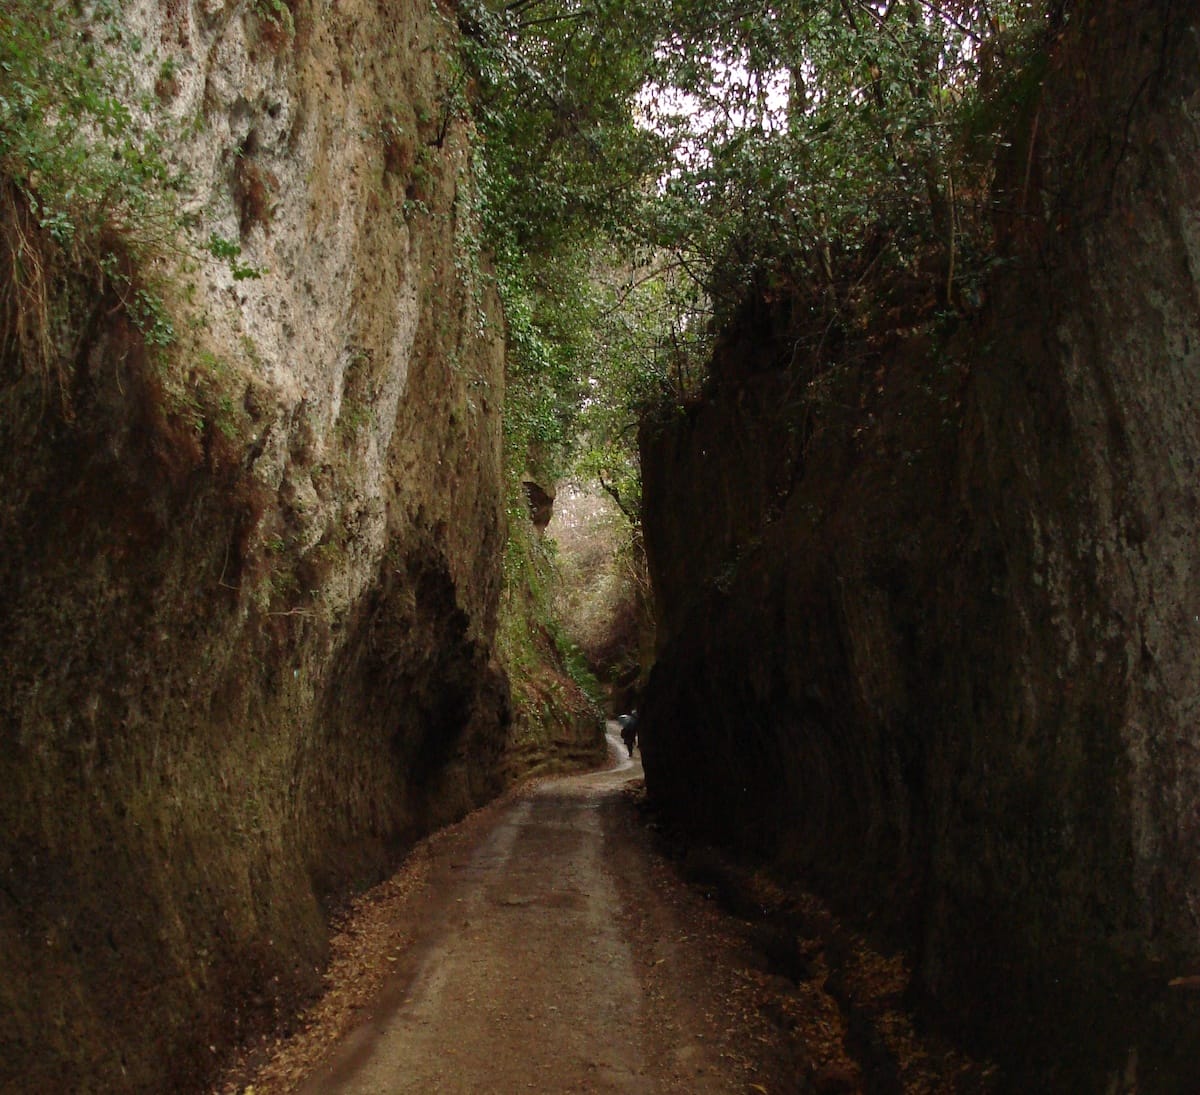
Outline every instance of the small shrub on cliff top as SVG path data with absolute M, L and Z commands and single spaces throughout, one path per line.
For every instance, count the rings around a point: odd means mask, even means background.
M 126 45 L 112 5 L 97 4 L 86 19 L 72 17 L 65 5 L 35 0 L 9 0 L 0 11 L 0 171 L 24 193 L 53 240 L 67 250 L 91 246 L 102 231 L 117 231 L 137 241 L 174 232 L 178 225 L 170 195 L 179 189 L 183 180 L 165 163 L 163 141 L 150 122 L 126 104 L 137 99 L 132 93 L 127 58 L 137 43 Z
M 253 0 L 253 9 L 258 16 L 273 27 L 278 35 L 282 35 L 284 39 L 290 39 L 295 33 L 295 21 L 291 10 L 283 0 Z
M 205 248 L 212 256 L 228 263 L 230 270 L 235 281 L 260 278 L 267 272 L 266 268 L 250 266 L 241 261 L 242 249 L 240 245 L 228 240 L 214 232 L 210 234 Z
M 93 283 L 106 284 L 120 297 L 131 320 L 143 330 L 149 344 L 161 348 L 174 340 L 174 331 L 159 294 L 138 273 L 139 259 L 152 251 L 174 248 L 180 227 L 175 196 L 183 182 L 163 158 L 163 141 L 148 119 L 127 104 L 136 101 L 129 62 L 139 45 L 124 39 L 115 4 L 100 1 L 80 13 L 68 5 L 37 0 L 9 0 L 0 11 L 0 255 L 0 332 L 6 351 L 47 372 L 53 371 L 54 307 L 63 307 L 69 273 Z

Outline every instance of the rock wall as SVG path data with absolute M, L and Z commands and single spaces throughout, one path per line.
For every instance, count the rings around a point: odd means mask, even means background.
M 392 0 L 288 1 L 136 0 L 123 9 L 145 70 L 137 74 L 173 134 L 173 153 L 188 171 L 195 238 L 234 242 L 262 277 L 236 278 L 228 261 L 166 250 L 135 275 L 160 286 L 181 337 L 164 355 L 145 345 L 119 285 L 95 275 L 60 340 L 54 385 L 6 342 L 0 382 L 0 829 L 0 1090 L 172 1092 L 199 1087 L 229 1045 L 318 987 L 325 946 L 324 902 L 349 883 L 373 878 L 418 834 L 456 817 L 498 790 L 509 709 L 507 681 L 492 657 L 505 534 L 500 415 L 503 398 L 503 323 L 479 271 L 467 132 L 451 67 L 452 23 L 434 4 Z M 16 198 L 3 211 L 32 240 L 38 231 Z
M 1002 1058 L 1005 1090 L 1182 1092 L 1196 1084 L 1200 1007 L 1186 979 L 1200 972 L 1200 764 L 1196 752 L 1200 664 L 1200 551 L 1196 547 L 1200 313 L 1197 308 L 1200 205 L 1200 70 L 1194 13 L 1166 3 L 1101 3 L 1067 26 L 1041 100 L 1028 105 L 999 205 L 1008 250 L 983 313 L 951 332 L 901 333 L 813 369 L 789 368 L 798 320 L 781 305 L 750 304 L 722 341 L 709 396 L 681 416 L 643 428 L 645 529 L 662 624 L 660 656 L 644 706 L 643 741 L 648 787 L 664 809 L 701 836 L 735 844 L 831 895 L 846 909 L 910 941 L 925 1002 Z

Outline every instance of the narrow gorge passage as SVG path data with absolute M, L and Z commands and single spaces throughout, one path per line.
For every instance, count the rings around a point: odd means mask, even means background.
M 703 944 L 702 925 L 677 921 L 654 887 L 646 849 L 635 847 L 620 821 L 632 814 L 625 795 L 642 776 L 640 761 L 631 763 L 610 731 L 614 767 L 602 773 L 547 781 L 512 803 L 464 848 L 450 849 L 426 921 L 370 1015 L 299 1088 L 304 1093 L 498 1092 L 539 1091 L 721 1092 L 753 1090 L 747 1071 L 756 1067 L 723 1051 L 709 1015 L 722 995 L 710 967 L 714 947 Z
M 635 1092 L 644 1095 L 832 1095 L 856 1091 L 991 1095 L 993 1071 L 987 1062 L 973 1061 L 916 1025 L 904 1002 L 908 976 L 899 957 L 880 955 L 810 898 L 789 897 L 755 875 L 729 876 L 709 849 L 676 857 L 643 808 L 641 757 L 630 763 L 611 722 L 608 735 L 613 767 L 586 775 L 548 779 L 512 793 L 417 845 L 397 874 L 360 898 L 338 924 L 325 992 L 284 1040 L 262 1045 L 211 1090 L 216 1095 L 362 1095 Z

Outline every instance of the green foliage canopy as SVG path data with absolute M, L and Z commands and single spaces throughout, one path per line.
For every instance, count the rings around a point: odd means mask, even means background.
M 509 391 L 507 423 L 511 448 L 518 461 L 528 456 L 554 474 L 562 469 L 576 433 L 575 418 L 596 367 L 596 330 L 605 296 L 594 277 L 594 254 L 636 230 L 642 181 L 655 175 L 667 149 L 661 136 L 636 124 L 633 105 L 653 57 L 654 35 L 646 32 L 652 6 L 604 1 L 588 5 L 562 0 L 519 0 L 501 5 L 481 0 L 464 0 L 459 9 L 464 64 L 473 81 L 472 110 L 483 141 L 478 170 L 483 199 L 485 243 L 493 256 L 509 329 Z
M 896 284 L 945 311 L 968 307 L 991 247 L 990 184 L 996 153 L 1038 82 L 1021 78 L 1035 67 L 1039 48 L 1065 16 L 1064 6 L 1033 0 L 674 0 L 664 4 L 616 4 L 605 0 L 467 0 L 460 10 L 483 145 L 487 242 L 496 254 L 513 333 L 518 426 L 537 441 L 565 449 L 583 434 L 583 468 L 626 481 L 625 497 L 635 497 L 629 422 L 650 398 L 688 399 L 713 331 L 749 292 L 790 293 L 833 322 L 865 322 L 864 309 L 884 307 Z

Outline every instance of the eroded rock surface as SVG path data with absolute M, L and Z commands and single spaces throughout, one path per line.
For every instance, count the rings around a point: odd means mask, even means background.
M 0 1089 L 174 1091 L 200 1083 L 230 1041 L 316 987 L 326 945 L 322 900 L 349 881 L 371 878 L 420 832 L 460 815 L 498 789 L 509 693 L 492 651 L 505 535 L 500 430 L 504 344 L 498 306 L 478 273 L 465 125 L 454 109 L 446 17 L 431 5 L 366 1 L 274 4 L 142 2 L 124 6 L 146 65 L 145 84 L 177 129 L 172 152 L 189 171 L 197 239 L 222 238 L 261 276 L 236 278 L 231 263 L 201 255 L 162 273 L 181 340 L 163 362 L 147 352 L 109 286 L 70 333 L 61 394 L 10 355 L 3 361 L 0 503 L 0 828 Z
M 1025 126 L 1002 204 L 1011 248 L 984 311 L 942 342 L 900 331 L 846 363 L 808 373 L 788 367 L 797 334 L 785 305 L 750 307 L 724 338 L 708 396 L 684 416 L 644 431 L 646 539 L 662 617 L 662 655 L 642 712 L 645 762 L 650 792 L 686 826 L 770 858 L 913 942 L 925 991 L 941 1014 L 1008 1051 L 1010 1083 L 1048 1090 L 1186 1090 L 1196 1079 L 1197 998 L 1178 979 L 1200 963 L 1197 721 L 1200 559 L 1196 544 L 1200 324 L 1196 313 L 1200 87 L 1194 18 L 1164 5 L 1111 3 L 1071 26 Z

